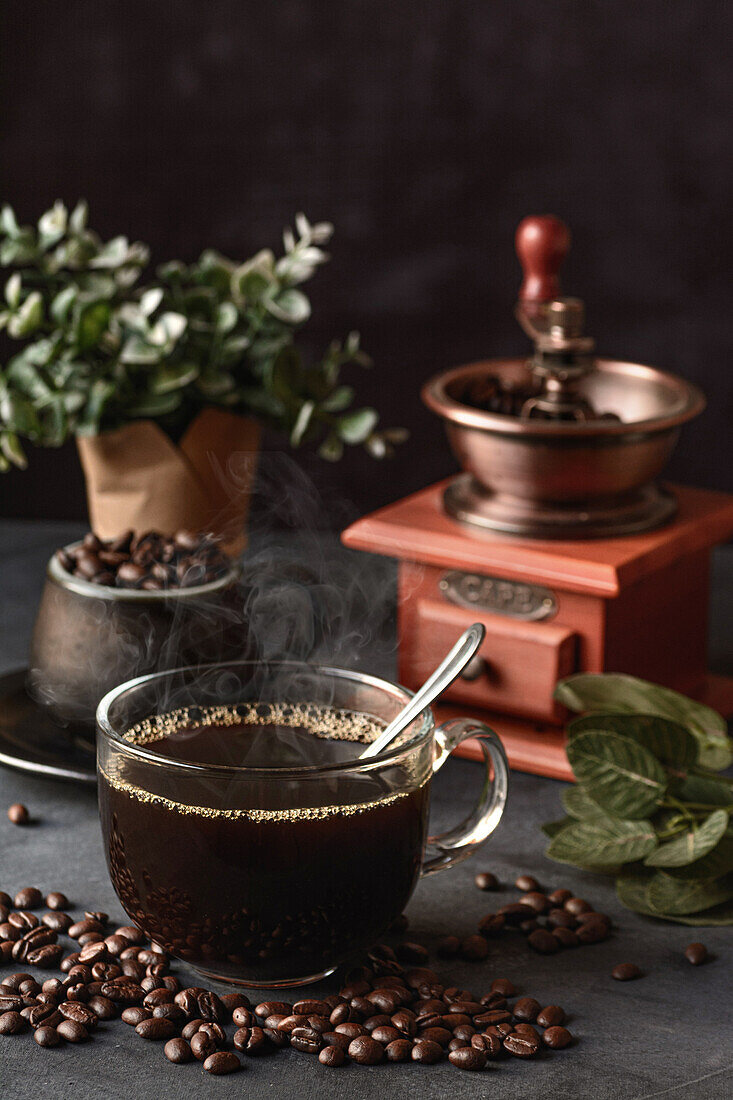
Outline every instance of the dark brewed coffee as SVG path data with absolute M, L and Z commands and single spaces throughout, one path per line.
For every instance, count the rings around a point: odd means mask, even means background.
M 112 880 L 125 909 L 152 939 L 205 971 L 263 982 L 303 978 L 329 968 L 372 943 L 403 909 L 419 873 L 427 820 L 429 783 L 407 776 L 346 772 L 332 766 L 357 760 L 361 748 L 379 733 L 383 724 L 369 716 L 319 705 L 248 704 L 237 707 L 193 708 L 151 719 L 127 732 L 125 740 L 145 747 L 167 760 L 209 766 L 207 771 L 161 765 L 159 775 L 141 785 L 133 762 L 117 761 L 113 774 L 100 774 L 100 803 Z M 287 773 L 292 768 L 313 768 L 312 773 Z M 232 766 L 246 766 L 247 772 L 228 772 Z

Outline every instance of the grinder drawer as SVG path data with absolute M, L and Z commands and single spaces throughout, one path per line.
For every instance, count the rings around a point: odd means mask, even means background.
M 466 610 L 425 598 L 415 600 L 403 613 L 401 622 L 400 679 L 408 688 L 415 689 L 422 684 L 464 630 L 474 621 L 482 621 L 487 631 L 479 655 L 445 693 L 445 697 L 473 705 L 544 720 L 560 719 L 562 711 L 552 698 L 557 680 L 576 671 L 577 635 L 571 629 L 552 623 L 525 622 Z

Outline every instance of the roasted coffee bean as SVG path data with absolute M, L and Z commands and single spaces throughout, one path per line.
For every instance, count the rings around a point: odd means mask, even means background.
M 185 1023 L 187 1018 L 186 1014 L 180 1007 L 173 1004 L 159 1004 L 153 1010 L 153 1017 L 166 1019 L 179 1026 Z
M 317 1054 L 323 1045 L 322 1034 L 310 1027 L 297 1027 L 291 1032 L 290 1045 L 301 1052 L 306 1053 Z
M 330 1007 L 324 1000 L 307 999 L 293 1003 L 292 1010 L 292 1014 L 327 1016 L 330 1014 Z
M 122 975 L 121 967 L 116 964 L 108 962 L 97 962 L 92 966 L 91 971 L 93 980 L 101 985 L 108 981 L 111 981 Z
M 103 926 L 108 923 L 109 917 L 107 913 L 102 911 L 91 911 L 87 910 L 84 914 L 86 920 L 94 920 Z
M 342 1024 L 337 1025 L 333 1030 L 337 1033 L 342 1034 L 352 1039 L 359 1037 L 368 1035 L 367 1030 L 361 1025 L 355 1022 L 347 1022 Z
M 531 907 L 520 902 L 507 904 L 498 911 L 498 915 L 502 916 L 506 924 L 512 926 L 518 926 L 522 921 L 535 918 L 535 912 Z
M 37 887 L 24 887 L 21 891 L 20 889 L 13 899 L 13 904 L 15 909 L 39 909 L 43 902 L 43 895 Z
M 62 1042 L 62 1038 L 55 1027 L 45 1025 L 37 1028 L 34 1032 L 34 1040 L 39 1046 L 49 1048 L 58 1046 Z
M 144 992 L 140 986 L 128 979 L 116 979 L 112 981 L 104 983 L 101 990 L 101 994 L 117 1004 L 128 1005 L 134 1005 L 139 1003 L 143 1000 Z
M 209 1073 L 213 1075 L 228 1075 L 241 1069 L 242 1065 L 238 1057 L 232 1052 L 219 1051 L 206 1058 L 203 1068 Z
M 289 1045 L 290 1042 L 289 1035 L 281 1032 L 276 1029 L 271 1029 L 263 1026 L 263 1033 L 267 1042 L 265 1046 L 273 1046 L 279 1050 Z
M 606 921 L 602 920 L 593 920 L 580 925 L 576 930 L 576 934 L 581 944 L 590 944 L 602 942 L 609 937 L 610 927 Z
M 12 956 L 12 941 L 3 941 L 0 935 L 0 965 L 4 965 L 9 964 Z
M 0 996 L 0 1012 L 15 1011 L 19 1011 L 23 1006 L 23 996 L 17 993 L 2 993 Z
M 366 1000 L 376 1007 L 378 1011 L 391 1015 L 401 1006 L 403 998 L 397 991 L 387 988 L 379 988 L 367 994 Z
M 153 1018 L 142 1020 L 135 1028 L 137 1034 L 142 1038 L 151 1041 L 158 1041 L 167 1040 L 175 1036 L 177 1030 L 175 1025 L 171 1020 L 153 1016 Z
M 277 1001 L 269 1001 L 258 1004 L 254 1009 L 254 1014 L 259 1018 L 264 1019 L 273 1014 L 280 1014 L 286 1016 L 293 1015 L 293 1006 L 287 1002 Z
M 203 1021 L 198 1028 L 198 1032 L 209 1035 L 217 1045 L 217 1047 L 223 1047 L 226 1043 L 226 1034 L 223 1028 L 217 1023 L 209 1021 Z
M 452 1031 L 447 1028 L 441 1027 L 431 1027 L 420 1031 L 418 1038 L 420 1041 L 425 1040 L 438 1043 L 442 1047 L 446 1047 L 452 1036 Z
M 120 959 L 120 964 L 123 974 L 136 984 L 140 984 L 144 979 L 146 975 L 144 966 L 136 960 L 130 959 Z
M 152 1012 L 140 1006 L 132 1006 L 124 1009 L 121 1013 L 121 1019 L 127 1024 L 135 1027 L 141 1022 L 152 1017 Z
M 65 997 L 67 1001 L 73 1001 L 86 1003 L 89 999 L 90 994 L 86 985 L 81 983 L 77 983 L 72 985 L 67 986 L 65 992 Z
M 166 1058 L 171 1062 L 175 1064 L 184 1064 L 193 1061 L 193 1055 L 189 1044 L 184 1038 L 176 1037 L 167 1041 L 164 1047 L 164 1053 Z
M 221 994 L 220 999 L 225 1008 L 232 1013 L 238 1008 L 250 1009 L 250 999 L 246 995 L 238 993 Z
M 266 1048 L 266 1038 L 262 1028 L 255 1026 L 253 1027 L 241 1027 L 234 1034 L 233 1041 L 235 1048 L 249 1056 L 256 1056 L 264 1052 Z
M 515 1020 L 531 1023 L 537 1019 L 538 1014 L 542 1008 L 540 1002 L 531 997 L 522 997 L 514 1005 L 513 1013 Z
M 492 980 L 491 987 L 492 993 L 497 993 L 504 997 L 513 997 L 516 993 L 516 988 L 510 980 L 502 978 Z
M 7 1011 L 3 1012 L 0 1008 L 0 1035 L 11 1035 L 20 1034 L 27 1028 L 27 1021 L 16 1011 Z
M 384 1048 L 376 1041 L 368 1036 L 360 1036 L 352 1040 L 349 1045 L 348 1050 L 349 1057 L 358 1064 L 363 1065 L 375 1065 L 382 1061 L 384 1056 Z
M 395 950 L 399 961 L 408 964 L 417 964 L 426 963 L 429 958 L 429 952 L 424 946 L 416 943 L 406 941 L 397 945 Z
M 321 1064 L 325 1066 L 335 1068 L 344 1065 L 346 1061 L 346 1056 L 343 1050 L 339 1046 L 331 1045 L 326 1045 L 319 1053 L 318 1057 Z
M 86 919 L 78 921 L 71 926 L 68 930 L 68 934 L 71 939 L 77 940 L 86 933 L 101 933 L 104 927 L 97 921 L 93 919 Z
M 486 958 L 488 954 L 488 945 L 484 936 L 476 934 L 467 937 L 462 940 L 460 950 L 460 954 L 462 958 L 468 961 L 479 961 Z
M 28 1022 L 34 1028 L 43 1024 L 55 1027 L 63 1018 L 54 1005 L 36 1004 L 23 1007 L 19 1012 Z
M 352 1015 L 355 1014 L 357 1018 L 361 1017 L 362 1018 L 371 1014 L 375 1006 L 363 997 L 353 997 L 349 1003 L 349 1006 L 352 1010 Z
M 173 1003 L 174 999 L 174 995 L 170 991 L 163 988 L 158 988 L 147 993 L 142 1002 L 144 1007 L 152 1009 L 159 1005 Z
M 370 1031 L 371 1037 L 385 1046 L 391 1042 L 405 1037 L 398 1029 L 389 1025 L 381 1025 Z M 429 1038 L 436 1038 L 430 1034 Z
M 551 892 L 548 897 L 552 905 L 559 907 L 563 906 L 566 901 L 573 896 L 572 891 L 564 888 L 558 888 Z
M 685 947 L 684 955 L 688 962 L 695 966 L 703 964 L 708 959 L 708 952 L 706 946 L 700 942 L 694 942 Z
M 274 1014 L 263 1021 L 263 1026 L 274 1027 L 286 1033 L 292 1032 L 295 1028 L 307 1025 L 307 1017 L 303 1015 L 295 1015 L 283 1016 L 279 1014 Z
M 60 1036 L 68 1042 L 75 1043 L 83 1042 L 89 1039 L 89 1033 L 86 1027 L 82 1024 L 70 1019 L 65 1019 L 57 1025 L 57 1031 Z
M 194 1018 L 196 1019 L 189 1020 L 182 1029 L 182 1036 L 185 1040 L 190 1041 L 193 1035 L 197 1033 L 200 1027 L 205 1022 L 199 1018 Z
M 336 1006 L 329 1015 L 329 1022 L 332 1027 L 334 1027 L 339 1024 L 350 1020 L 352 1011 L 349 1005 L 344 1003 Z
M 488 872 L 481 872 L 475 875 L 474 882 L 477 888 L 483 891 L 492 891 L 498 889 L 500 884 L 495 874 Z
M 552 934 L 557 940 L 562 947 L 576 947 L 580 945 L 580 941 L 576 933 L 568 928 L 558 927 L 553 930 Z
M 114 935 L 120 936 L 127 940 L 129 945 L 138 946 L 143 945 L 145 937 L 140 929 L 134 926 L 121 926 L 115 930 Z
M 514 1056 L 523 1058 L 532 1057 L 538 1053 L 539 1047 L 539 1041 L 531 1036 L 515 1031 L 504 1039 L 503 1044 L 505 1050 Z
M 453 958 L 459 954 L 461 941 L 457 936 L 446 936 L 437 944 L 437 953 L 440 958 Z
M 255 1016 L 249 1009 L 242 1006 L 234 1010 L 232 1014 L 232 1022 L 238 1027 L 251 1027 L 255 1022 Z
M 538 882 L 533 876 L 527 874 L 523 874 L 518 876 L 514 884 L 515 888 L 524 892 L 535 891 L 540 891 L 541 888 Z
M 552 1049 L 562 1049 L 568 1046 L 572 1041 L 572 1036 L 569 1030 L 562 1026 L 550 1026 L 544 1033 L 542 1042 Z
M 411 1038 L 415 1036 L 417 1032 L 417 1025 L 415 1013 L 408 1009 L 404 1008 L 399 1010 L 391 1018 L 391 1023 L 400 1033 L 406 1037 Z
M 107 950 L 104 941 L 87 942 L 83 947 L 80 953 L 80 961 L 86 965 L 92 966 L 96 963 L 107 959 Z
M 610 930 L 611 924 L 611 919 L 607 914 L 591 910 L 591 911 L 578 914 L 576 919 L 578 925 L 583 925 L 589 923 L 596 923 L 600 922 L 605 924 Z
M 552 933 L 543 928 L 539 928 L 529 934 L 527 941 L 530 947 L 535 951 L 544 955 L 555 954 L 560 948 L 559 942 Z
M 410 1060 L 413 1044 L 408 1039 L 403 1038 L 392 1041 L 385 1049 L 385 1055 L 388 1061 L 398 1063 L 404 1062 Z
M 104 941 L 109 955 L 114 958 L 118 957 L 122 958 L 125 952 L 133 953 L 136 949 L 130 947 L 127 940 L 121 936 L 115 934 L 106 937 Z
M 473 1035 L 470 1040 L 470 1046 L 484 1054 L 486 1058 L 494 1059 L 498 1057 L 502 1054 L 503 1048 L 502 1039 L 496 1031 L 486 1032 L 487 1033 Z
M 453 1066 L 460 1069 L 470 1071 L 476 1071 L 484 1068 L 486 1064 L 486 1054 L 475 1048 L 470 1046 L 453 1051 L 448 1054 L 448 1059 Z
M 428 1065 L 434 1064 L 441 1060 L 443 1053 L 442 1047 L 437 1043 L 427 1040 L 418 1039 L 414 1044 L 411 1053 L 411 1060 Z
M 118 1010 L 112 1001 L 101 995 L 95 995 L 90 997 L 88 1007 L 94 1012 L 98 1019 L 105 1021 L 115 1019 L 118 1014 Z
M 552 908 L 547 915 L 547 924 L 550 929 L 561 928 L 572 929 L 576 928 L 578 921 L 572 914 L 561 908 Z
M 30 977 L 29 978 L 25 978 L 18 984 L 18 992 L 24 996 L 35 996 L 42 991 L 42 987 L 34 978 Z
M 8 921 L 0 924 L 0 940 L 12 943 L 20 939 L 23 932 Z
M 208 1057 L 217 1050 L 218 1045 L 211 1035 L 197 1031 L 193 1036 L 190 1041 L 191 1050 L 196 1060 L 204 1062 Z
M 623 963 L 615 966 L 611 973 L 612 978 L 619 981 L 626 981 L 638 979 L 642 976 L 642 971 L 636 964 L 630 963 Z
M 30 818 L 29 812 L 26 806 L 20 803 L 10 805 L 7 811 L 7 817 L 12 824 L 21 826 L 27 824 Z
M 101 942 L 103 939 L 102 933 L 96 932 L 87 932 L 78 937 L 78 944 L 80 948 L 82 948 L 88 945 Z
M 548 897 L 544 894 L 538 891 L 531 891 L 526 893 L 519 899 L 520 903 L 530 906 L 537 914 L 542 914 L 548 911 L 551 907 Z
M 537 1015 L 536 1021 L 542 1028 L 549 1028 L 564 1024 L 566 1019 L 566 1015 L 562 1007 L 557 1005 L 552 1005 L 544 1007 Z
M 534 931 L 542 928 L 539 921 L 535 919 L 523 921 L 519 924 L 519 929 L 523 934 L 528 935 Z
M 78 1001 L 64 1001 L 58 1005 L 58 1010 L 63 1017 L 80 1023 L 89 1030 L 96 1028 L 98 1022 L 98 1018 L 94 1012 L 88 1005 Z
M 507 1010 L 490 1010 L 490 1011 L 474 1016 L 475 1027 L 484 1028 L 502 1023 L 507 1023 L 511 1021 L 512 1017 L 511 1013 Z
M 472 1037 L 476 1033 L 476 1029 L 472 1024 L 466 1023 L 461 1023 L 461 1024 L 453 1028 L 453 1037 L 468 1043 Z
M 8 916 L 8 923 L 20 930 L 22 935 L 23 934 L 38 927 L 40 922 L 37 916 L 30 912 L 21 910 L 17 911 L 12 911 Z
M 68 909 L 70 904 L 69 900 L 63 892 L 53 891 L 48 894 L 45 899 L 45 903 L 48 909 L 56 911 Z
M 66 932 L 73 922 L 71 917 L 67 913 L 59 911 L 50 911 L 42 915 L 41 919 L 41 923 L 47 927 L 57 932 Z
M 351 1038 L 335 1032 L 327 1032 L 323 1034 L 324 1043 L 328 1045 L 335 1045 L 346 1051 L 351 1041 Z
M 68 972 L 65 984 L 66 986 L 79 982 L 86 983 L 91 980 L 91 969 L 83 964 L 79 963 L 72 967 Z
M 575 897 L 569 897 L 564 903 L 563 908 L 568 912 L 577 917 L 580 914 L 592 911 L 592 907 L 586 900 Z

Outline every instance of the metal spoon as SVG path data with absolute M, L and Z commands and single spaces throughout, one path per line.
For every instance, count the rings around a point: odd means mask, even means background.
M 467 629 L 433 673 L 399 714 L 367 748 L 360 756 L 360 759 L 372 758 L 382 752 L 426 707 L 430 706 L 459 675 L 475 655 L 485 637 L 485 627 L 480 623 L 474 623 Z

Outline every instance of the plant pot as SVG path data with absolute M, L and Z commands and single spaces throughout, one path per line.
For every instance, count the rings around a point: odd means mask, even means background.
M 258 422 L 220 409 L 208 408 L 199 413 L 186 430 L 177 446 L 153 420 L 142 420 L 96 436 L 78 437 L 77 445 L 85 477 L 90 525 L 99 538 L 115 537 L 129 528 L 138 532 L 155 530 L 167 535 L 182 529 L 212 532 L 222 537 L 228 548 L 242 548 L 245 543 L 245 529 L 256 469 L 261 430 Z

